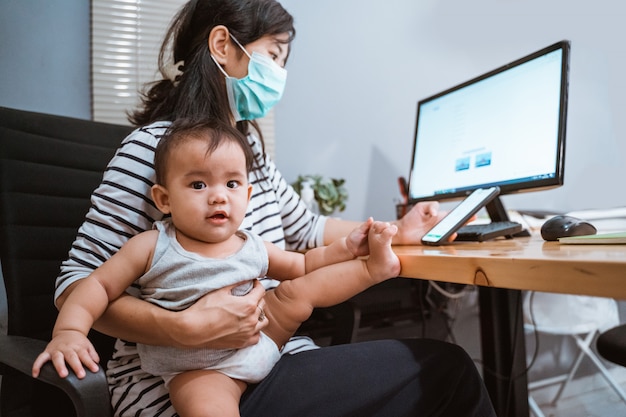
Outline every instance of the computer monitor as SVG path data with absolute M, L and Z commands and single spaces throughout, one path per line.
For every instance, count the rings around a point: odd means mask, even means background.
M 499 186 L 502 194 L 541 190 L 563 185 L 565 140 L 568 92 L 568 75 L 570 42 L 564 40 L 463 83 L 418 102 L 413 154 L 408 186 L 408 199 L 411 204 L 426 200 L 438 200 L 442 201 L 464 197 L 477 188 Z M 487 208 L 492 221 L 507 220 L 507 215 L 498 197 Z

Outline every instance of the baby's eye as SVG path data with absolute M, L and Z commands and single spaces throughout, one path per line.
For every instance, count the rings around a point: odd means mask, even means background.
M 227 182 L 227 187 L 233 189 L 235 189 L 239 187 L 239 182 L 235 180 L 231 180 Z
M 206 186 L 203 182 L 199 181 L 195 181 L 191 183 L 191 186 L 192 188 L 197 190 L 205 188 Z

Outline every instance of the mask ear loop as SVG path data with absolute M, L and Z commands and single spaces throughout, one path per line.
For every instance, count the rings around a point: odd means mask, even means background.
M 237 44 L 251 61 L 252 57 L 236 38 L 229 32 L 229 35 L 236 44 Z M 217 61 L 211 53 L 210 55 L 211 59 L 212 59 L 218 68 L 226 78 L 231 78 Z
M 217 67 L 222 73 L 225 77 L 230 78 L 231 78 L 225 71 L 222 67 L 217 61 L 211 53 L 210 56 L 213 61 L 216 65 Z
M 251 56 L 238 40 L 229 32 L 229 35 L 232 39 L 242 50 L 248 57 L 250 60 L 251 58 Z

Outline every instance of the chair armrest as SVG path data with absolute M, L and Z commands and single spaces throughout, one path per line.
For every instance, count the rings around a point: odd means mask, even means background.
M 59 377 L 52 364 L 48 362 L 42 368 L 38 379 L 46 383 L 56 386 L 64 391 L 69 396 L 73 403 L 78 417 L 110 417 L 112 413 L 107 381 L 104 370 L 100 367 L 99 372 L 93 373 L 87 369 L 85 378 L 79 380 L 70 369 L 70 374 L 65 378 Z M 29 376 L 31 375 L 32 365 L 37 356 L 44 350 L 47 344 L 45 341 L 18 336 L 0 335 L 0 363 Z

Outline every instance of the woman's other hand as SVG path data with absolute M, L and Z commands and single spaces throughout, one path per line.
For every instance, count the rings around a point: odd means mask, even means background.
M 269 323 L 262 313 L 264 305 L 263 297 L 266 292 L 260 281 L 254 280 L 253 289 L 245 296 L 233 296 L 231 290 L 240 284 L 232 285 L 212 292 L 204 296 L 187 309 L 176 313 L 178 325 L 170 329 L 172 338 L 176 341 L 177 345 L 184 348 L 207 347 L 216 349 L 231 348 L 243 348 L 257 343 L 260 337 L 259 332 Z

